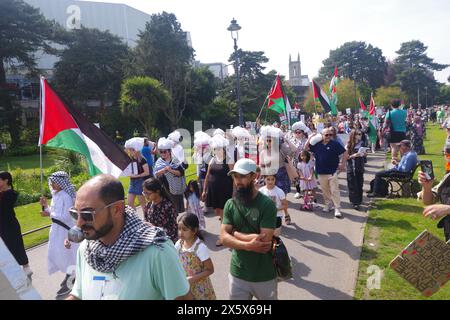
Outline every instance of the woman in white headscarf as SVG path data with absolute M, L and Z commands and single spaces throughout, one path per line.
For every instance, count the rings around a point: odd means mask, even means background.
M 130 184 L 128 192 L 128 206 L 135 208 L 135 198 L 137 197 L 140 205 L 143 209 L 146 203 L 143 194 L 143 183 L 146 179 L 150 178 L 150 169 L 146 160 L 141 153 L 141 151 L 144 145 L 144 139 L 136 138 L 132 138 L 125 143 L 125 148 L 128 153 L 133 160 L 133 164 L 132 168 L 133 172 L 130 178 Z
M 48 249 L 48 271 L 49 275 L 59 271 L 65 273 L 66 277 L 61 284 L 61 289 L 57 292 L 57 296 L 62 296 L 69 293 L 71 286 L 68 281 L 75 271 L 76 261 L 76 255 L 79 244 L 71 244 L 70 249 L 65 249 L 64 244 L 68 234 L 68 230 L 75 225 L 75 221 L 71 217 L 68 210 L 73 207 L 76 194 L 74 186 L 70 182 L 68 174 L 62 170 L 54 173 L 49 177 L 48 181 L 52 196 L 51 206 L 48 206 L 46 197 L 41 197 L 40 202 L 43 209 L 41 216 L 51 217 L 52 223 L 49 236 Z
M 227 163 L 226 148 L 229 142 L 224 137 L 217 135 L 210 139 L 210 146 L 213 151 L 214 155 L 209 164 L 206 176 L 203 190 L 202 199 L 206 204 L 207 207 L 214 208 L 215 214 L 222 219 L 223 217 L 223 210 L 226 202 L 232 197 L 233 189 L 233 179 L 227 175 L 229 171 L 233 170 L 234 165 Z M 216 246 L 222 246 L 221 240 L 217 240 Z
M 155 175 L 163 184 L 170 195 L 174 206 L 178 213 L 184 212 L 185 208 L 183 195 L 186 188 L 185 177 L 185 171 L 181 162 L 173 156 L 171 151 L 174 146 L 173 141 L 165 138 L 160 138 L 158 141 L 158 150 L 160 157 L 155 164 Z

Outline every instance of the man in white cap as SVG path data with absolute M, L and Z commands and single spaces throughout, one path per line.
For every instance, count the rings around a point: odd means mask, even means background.
M 277 276 L 271 252 L 272 240 L 276 225 L 277 210 L 272 200 L 258 191 L 254 183 L 256 175 L 256 163 L 250 159 L 242 159 L 236 162 L 233 170 L 228 174 L 232 176 L 236 188 L 232 199 L 228 200 L 225 206 L 220 238 L 224 246 L 233 249 L 230 268 L 229 280 L 230 300 L 250 300 L 254 297 L 260 300 L 277 300 Z

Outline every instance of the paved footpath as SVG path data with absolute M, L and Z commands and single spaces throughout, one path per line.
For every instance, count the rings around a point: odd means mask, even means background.
M 358 273 L 359 259 L 363 241 L 364 229 L 367 218 L 366 212 L 368 199 L 364 197 L 364 204 L 359 211 L 354 210 L 349 203 L 346 174 L 342 173 L 339 177 L 341 192 L 343 220 L 334 218 L 333 211 L 327 214 L 322 212 L 322 206 L 311 212 L 304 212 L 299 210 L 299 200 L 294 199 L 293 193 L 288 195 L 289 205 L 292 222 L 290 226 L 282 225 L 282 237 L 292 258 L 294 279 L 280 283 L 278 287 L 279 299 L 285 300 L 324 299 L 348 300 L 353 298 Z M 207 232 L 205 241 L 210 250 L 215 269 L 214 273 L 211 277 L 218 299 L 228 300 L 228 274 L 231 250 L 223 247 L 217 249 L 215 245 L 220 229 L 218 218 L 212 215 L 206 215 Z M 65 275 L 61 273 L 48 276 L 47 271 L 47 244 L 27 251 L 30 260 L 30 264 L 34 272 L 33 285 L 43 298 L 53 300 Z M 374 174 L 384 168 L 385 153 L 369 154 L 365 177 L 365 191 L 369 190 L 369 182 L 374 178 Z M 317 202 L 323 203 L 320 194 Z

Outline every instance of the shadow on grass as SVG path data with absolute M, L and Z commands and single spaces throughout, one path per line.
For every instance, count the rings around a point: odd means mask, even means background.
M 393 228 L 402 229 L 406 231 L 409 231 L 417 229 L 408 221 L 404 220 L 389 220 L 382 218 L 370 218 L 367 222 L 368 224 L 381 228 Z
M 375 250 L 371 249 L 366 245 L 364 245 L 362 249 L 360 260 L 368 261 L 372 261 L 375 260 L 378 256 L 378 252 Z
M 419 205 L 414 205 L 402 204 L 396 203 L 395 201 L 393 202 L 389 202 L 377 203 L 377 210 L 390 210 L 402 213 L 418 214 L 422 214 L 423 210 L 423 207 Z M 410 199 L 413 200 L 415 199 Z

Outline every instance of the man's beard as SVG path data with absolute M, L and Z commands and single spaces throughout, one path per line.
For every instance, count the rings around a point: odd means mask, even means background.
M 95 232 L 94 234 L 89 236 L 85 233 L 85 236 L 87 240 L 97 240 L 105 236 L 113 229 L 114 226 L 111 215 L 108 211 L 108 219 L 106 223 L 101 227 L 98 230 L 91 226 L 82 226 L 81 228 L 83 232 L 92 230 Z
M 254 186 L 254 182 L 252 181 L 248 186 L 244 187 L 238 187 L 234 192 L 234 196 L 233 194 L 234 199 L 238 201 L 241 204 L 245 206 L 249 205 L 252 202 L 253 198 Z

